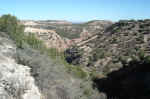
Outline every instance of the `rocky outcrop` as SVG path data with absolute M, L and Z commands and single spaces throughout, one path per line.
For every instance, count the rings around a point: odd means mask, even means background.
M 35 84 L 35 80 L 34 79 L 31 75 L 30 70 L 32 69 L 27 66 L 16 63 L 18 62 L 15 60 L 16 52 L 16 48 L 14 43 L 12 43 L 13 41 L 5 37 L 2 37 L 2 34 L 5 34 L 0 32 L 0 66 L 0 99 L 41 99 L 42 96 L 39 89 L 38 88 Z
M 34 33 L 40 40 L 44 41 L 45 45 L 49 48 L 55 48 L 59 51 L 63 51 L 68 48 L 69 48 L 69 47 L 71 44 L 72 43 L 69 39 L 60 37 L 56 32 L 52 30 L 42 29 L 38 28 L 26 27 L 25 30 L 26 33 Z

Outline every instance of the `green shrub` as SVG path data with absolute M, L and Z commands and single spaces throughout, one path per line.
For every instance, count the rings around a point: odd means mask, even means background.
M 145 54 L 144 50 L 139 50 L 139 54 L 138 52 L 140 60 L 143 60 L 145 56 Z
M 12 32 L 16 32 L 18 24 L 18 21 L 16 17 L 14 16 L 12 16 L 8 14 L 9 15 L 5 15 L 1 16 L 0 21 L 0 29 L 1 31 L 11 33 Z
M 105 56 L 105 51 L 102 49 L 97 49 L 99 48 L 95 49 L 95 50 L 93 54 L 93 59 L 92 57 L 93 61 L 97 61 L 99 59 L 103 59 Z
M 4 15 L 0 17 L 0 31 L 5 32 L 14 40 L 16 41 L 16 45 L 20 47 L 24 39 L 24 26 L 20 24 L 19 20 L 14 16 L 11 16 L 9 13 L 8 15 Z
M 146 63 L 150 64 L 150 56 L 146 56 L 144 59 L 145 63 Z
M 87 73 L 80 68 L 82 67 L 76 67 L 75 69 L 74 67 L 74 72 L 78 77 L 82 78 L 86 78 L 87 77 Z
M 89 96 L 93 93 L 92 92 L 91 90 L 93 89 L 87 88 L 86 88 L 83 93 L 87 96 Z
M 40 49 L 45 48 L 43 41 L 42 41 L 38 39 L 37 38 L 35 35 L 30 33 L 29 35 L 25 36 L 25 42 L 31 46 L 32 48 L 36 49 Z
M 88 73 L 84 71 L 82 67 L 78 66 L 75 66 L 67 63 L 65 60 L 62 59 L 60 60 L 64 62 L 60 62 L 64 64 L 67 70 L 67 72 L 73 74 L 75 77 L 83 79 L 86 79 L 88 75 Z

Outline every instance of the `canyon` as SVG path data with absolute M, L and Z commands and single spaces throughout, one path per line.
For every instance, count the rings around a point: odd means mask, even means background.
M 46 45 L 50 48 L 55 48 L 59 50 L 59 51 L 63 51 L 75 44 L 87 39 L 93 35 L 100 31 L 103 31 L 104 29 L 105 28 L 112 24 L 112 22 L 110 21 L 97 20 L 83 23 L 76 24 L 66 21 L 53 20 L 37 21 L 29 20 L 25 20 L 20 22 L 24 25 L 25 25 L 25 32 L 28 33 L 32 33 L 36 34 L 38 38 L 44 41 Z
M 31 20 L 23 20 L 19 21 L 15 16 L 5 15 L 0 18 L 0 62 L 1 60 L 0 67 L 1 70 L 0 75 L 0 98 L 3 99 L 149 99 L 150 97 L 149 93 L 150 89 L 150 70 L 149 66 L 150 64 L 150 19 L 140 20 L 121 20 L 117 22 L 113 22 L 102 20 L 95 20 L 83 23 L 74 23 L 62 20 L 41 20 L 37 21 Z

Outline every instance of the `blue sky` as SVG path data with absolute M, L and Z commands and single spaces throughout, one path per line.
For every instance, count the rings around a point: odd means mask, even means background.
M 59 20 L 80 21 L 99 20 L 108 20 L 117 21 L 121 19 L 145 19 L 150 18 L 150 0 L 1 0 L 0 5 L 0 15 L 8 13 L 12 14 L 16 16 L 21 19 L 29 19 L 40 20 L 44 19 Z

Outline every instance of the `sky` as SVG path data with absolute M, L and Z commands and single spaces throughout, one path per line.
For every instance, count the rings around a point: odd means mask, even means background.
M 0 15 L 7 14 L 9 14 L 8 13 L 16 16 L 20 19 L 39 20 L 66 20 L 76 22 L 83 22 L 93 20 L 107 20 L 116 21 L 126 19 L 150 19 L 150 0 L 1 0 L 0 3 Z

